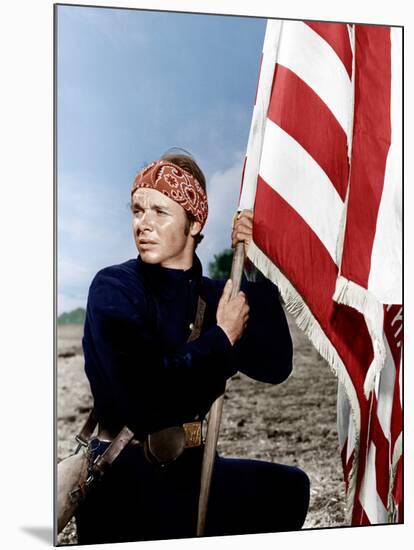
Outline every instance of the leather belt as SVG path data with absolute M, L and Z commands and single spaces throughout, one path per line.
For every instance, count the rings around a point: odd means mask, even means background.
M 101 441 L 104 442 L 112 442 L 115 438 L 118 432 L 113 432 L 98 424 L 98 432 L 96 437 Z M 141 444 L 139 440 L 134 437 L 130 442 L 129 444 L 136 444 L 134 445 Z
M 198 421 L 183 423 L 182 427 L 184 430 L 185 441 L 184 448 L 200 447 L 203 443 L 202 421 L 198 420 Z M 114 432 L 107 429 L 99 424 L 97 437 L 100 441 L 107 442 L 112 442 L 119 432 Z M 132 445 L 143 445 L 143 442 L 133 437 L 129 444 Z M 165 432 L 162 430 L 156 433 Z M 169 428 L 165 429 L 169 431 Z

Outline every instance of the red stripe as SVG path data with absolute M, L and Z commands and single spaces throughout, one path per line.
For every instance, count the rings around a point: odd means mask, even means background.
M 402 329 L 399 333 L 397 337 L 395 337 L 395 334 L 400 327 L 402 328 L 402 319 L 396 319 L 402 307 L 401 305 L 392 305 L 389 310 L 385 305 L 384 308 L 384 330 L 392 355 L 395 365 L 398 365 L 400 363 L 401 353 L 401 347 L 397 346 L 398 342 L 402 340 Z
M 391 420 L 391 449 L 394 450 L 395 443 L 402 431 L 403 427 L 402 408 L 400 400 L 400 392 L 399 377 L 401 365 L 398 364 L 396 372 L 396 376 L 394 388 L 393 400 Z
M 401 340 L 402 330 L 396 339 L 395 333 L 402 324 L 402 320 L 396 320 L 393 325 L 392 323 L 402 307 L 399 305 L 392 305 L 389 309 L 384 305 L 384 330 L 385 336 L 389 345 L 392 357 L 395 367 L 395 379 L 393 397 L 391 421 L 391 449 L 393 449 L 395 442 L 402 430 L 402 409 L 400 399 L 400 394 L 399 377 L 401 361 L 401 347 L 397 347 L 397 342 Z
M 390 84 L 391 72 L 390 31 L 389 27 L 358 25 L 355 31 L 356 48 L 355 59 L 355 104 L 353 146 L 349 201 L 341 270 L 344 276 L 367 289 L 371 262 L 371 256 L 376 227 L 377 218 L 383 187 L 385 167 L 391 136 L 390 109 Z
M 353 509 L 352 518 L 352 525 L 361 525 L 359 526 L 367 525 L 371 525 L 371 524 L 368 517 L 365 512 L 358 498 L 356 496 Z
M 350 78 L 352 77 L 352 52 L 347 24 L 338 23 L 318 22 L 305 22 L 311 28 L 331 46 L 341 60 Z
M 355 449 L 352 450 L 351 455 L 350 454 L 348 461 L 346 458 L 348 450 L 347 451 L 348 438 L 347 438 L 343 447 L 341 451 L 341 457 L 344 477 L 345 485 L 345 490 L 348 491 L 349 481 L 349 477 L 352 467 L 355 455 Z
M 342 200 L 345 200 L 348 178 L 347 138 L 343 129 L 328 107 L 314 91 L 292 71 L 285 67 L 277 64 L 275 70 L 271 96 L 268 112 L 268 117 L 301 145 L 319 165 L 325 172 L 336 189 Z
M 259 175 L 257 186 L 254 214 L 253 237 L 256 244 L 285 275 L 303 299 L 338 353 L 347 369 L 356 393 L 360 409 L 360 456 L 365 459 L 368 427 L 369 403 L 362 392 L 365 375 L 373 357 L 372 343 L 363 316 L 356 310 L 332 301 L 337 273 L 337 268 L 327 251 L 317 236 L 291 206 L 271 187 Z M 356 501 L 358 497 L 364 472 L 365 461 L 359 458 L 356 485 Z M 360 521 L 355 519 L 356 525 Z
M 370 522 L 368 517 L 363 509 L 362 510 L 360 522 L 360 525 L 363 526 L 371 525 L 371 522 Z
M 359 394 L 360 401 L 365 401 L 362 390 L 365 375 L 373 357 L 371 341 L 363 316 L 354 309 L 332 301 L 338 271 L 328 252 L 317 236 L 293 208 L 271 187 L 259 176 L 255 201 L 253 237 L 256 244 L 284 273 L 304 300 L 339 354 L 349 371 L 353 383 Z
M 353 449 L 349 458 L 345 466 L 344 473 L 345 476 L 348 481 L 349 475 L 350 473 L 352 468 L 353 462 L 355 455 L 355 449 Z
M 362 507 L 360 503 L 358 498 L 355 498 L 352 513 L 352 522 L 351 520 L 352 525 L 360 525 L 360 519 L 362 512 Z
M 345 440 L 341 450 L 341 457 L 343 469 L 345 472 L 346 465 L 346 461 L 348 442 L 348 436 Z

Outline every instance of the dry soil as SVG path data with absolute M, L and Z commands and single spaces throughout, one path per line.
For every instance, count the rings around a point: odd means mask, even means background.
M 336 425 L 336 399 L 337 383 L 327 364 L 317 353 L 307 338 L 296 326 L 292 318 L 288 315 L 294 346 L 294 371 L 285 383 L 275 386 L 257 382 L 237 373 L 228 383 L 224 406 L 219 443 L 219 450 L 222 455 L 255 458 L 299 466 L 307 473 L 311 481 L 311 497 L 309 510 L 304 529 L 345 526 L 345 499 Z M 89 386 L 83 371 L 83 358 L 81 345 L 82 325 L 64 325 L 58 327 L 57 396 L 57 451 L 58 461 L 72 453 L 76 447 L 75 437 L 92 405 Z M 76 526 L 72 520 L 59 536 L 58 544 L 76 544 Z

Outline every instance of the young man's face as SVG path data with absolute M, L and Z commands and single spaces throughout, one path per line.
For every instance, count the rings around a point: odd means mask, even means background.
M 133 230 L 136 245 L 141 258 L 144 262 L 152 264 L 159 264 L 164 267 L 183 269 L 188 269 L 192 265 L 194 249 L 194 241 L 193 237 L 200 229 L 200 223 L 194 222 L 189 229 L 185 210 L 177 203 L 157 190 L 149 188 L 139 188 L 133 195 L 132 200 L 133 222 Z

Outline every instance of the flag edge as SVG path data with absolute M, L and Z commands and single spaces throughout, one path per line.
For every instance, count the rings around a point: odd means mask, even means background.
M 360 412 L 359 405 L 355 390 L 347 375 L 346 369 L 336 349 L 325 334 L 303 298 L 297 291 L 292 284 L 280 270 L 252 240 L 249 245 L 247 256 L 259 271 L 277 286 L 285 305 L 286 309 L 293 317 L 297 326 L 305 333 L 320 354 L 327 362 L 332 372 L 343 386 L 350 404 L 351 416 L 355 431 L 355 438 L 354 457 L 348 480 L 348 489 L 346 499 L 346 510 L 345 517 L 347 522 L 352 526 L 352 519 L 356 489 L 360 443 Z

